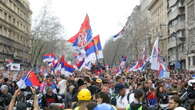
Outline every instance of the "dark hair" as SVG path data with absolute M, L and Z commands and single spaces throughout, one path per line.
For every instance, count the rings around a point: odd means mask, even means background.
M 121 76 L 117 76 L 116 79 L 117 82 L 120 78 L 121 80 Z
M 137 100 L 138 99 L 144 96 L 144 94 L 142 90 L 135 90 L 134 92 L 134 96 Z
M 177 105 L 181 105 L 181 101 L 179 96 L 175 95 L 171 97 L 170 100 L 172 100 L 177 103 L 179 104 Z
M 89 83 L 91 82 L 90 78 L 86 76 L 85 78 L 84 76 L 84 81 L 85 81 Z
M 105 103 L 110 104 L 110 98 L 108 94 L 103 92 L 99 92 L 96 96 L 96 98 L 102 98 L 102 103 Z

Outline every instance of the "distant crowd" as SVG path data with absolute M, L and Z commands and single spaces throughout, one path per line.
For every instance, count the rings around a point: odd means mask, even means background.
M 79 110 L 195 110 L 195 78 L 194 76 L 195 72 L 185 71 L 178 71 L 180 72 L 172 71 L 170 73 L 170 78 L 164 79 L 159 79 L 157 73 L 157 72 L 149 70 L 142 72 L 123 72 L 119 74 L 114 73 L 111 71 L 102 70 L 98 71 L 90 70 L 83 69 L 82 71 L 75 71 L 73 75 L 67 77 L 61 74 L 53 74 L 49 71 L 46 73 L 37 72 L 36 74 L 42 84 L 38 87 L 27 87 L 24 89 L 19 89 L 18 85 L 16 84 L 23 76 L 27 74 L 27 71 L 21 71 L 17 72 L 3 69 L 0 72 L 0 110 L 40 110 L 62 110 L 66 109 Z

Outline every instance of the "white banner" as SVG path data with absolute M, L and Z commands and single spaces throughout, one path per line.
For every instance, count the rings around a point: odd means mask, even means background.
M 8 66 L 10 66 L 10 70 L 16 71 L 20 71 L 20 64 L 14 63 L 13 63 Z

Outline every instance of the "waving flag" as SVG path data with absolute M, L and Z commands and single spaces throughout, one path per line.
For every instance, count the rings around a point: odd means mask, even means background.
M 85 55 L 86 57 L 85 53 L 86 54 L 84 49 L 76 49 L 76 51 L 73 56 L 74 58 L 74 63 L 78 70 L 79 68 L 79 70 L 82 69 L 82 65 L 83 67 L 85 60 Z
M 43 60 L 43 62 L 50 62 L 54 61 L 56 57 L 55 54 L 51 53 L 47 53 L 49 54 L 44 54 L 42 58 Z
M 160 63 L 159 70 L 159 78 L 169 78 L 170 74 L 168 68 L 162 63 Z
M 28 86 L 33 87 L 31 86 L 35 86 L 39 87 L 41 84 L 38 78 L 34 72 L 30 71 L 31 72 L 27 72 L 29 73 L 17 82 L 18 87 L 22 89 L 27 87 Z
M 128 70 L 130 71 L 144 71 L 145 68 L 147 64 L 149 59 L 148 59 L 146 55 L 146 51 L 144 47 L 143 51 L 142 55 L 143 54 L 141 59 L 138 61 L 136 63 L 133 67 Z
M 113 41 L 115 41 L 123 36 L 121 35 L 124 31 L 124 27 L 122 30 L 115 35 L 113 37 Z
M 92 36 L 92 32 L 90 24 L 89 17 L 90 16 L 86 15 L 85 19 L 80 28 L 79 32 L 68 40 L 68 42 L 74 43 L 73 44 L 73 46 L 82 47 L 83 47 L 91 40 Z
M 155 42 L 153 47 L 151 56 L 150 57 L 151 69 L 154 70 L 159 70 L 160 64 L 160 59 L 159 55 L 160 57 L 159 53 L 160 55 L 159 42 L 159 38 L 157 38 Z
M 140 71 L 143 65 L 143 60 L 138 60 L 140 61 L 137 61 L 135 65 L 131 68 L 129 69 L 130 73 L 132 71 Z
M 99 35 L 98 35 L 94 37 L 90 43 L 89 41 L 89 44 L 84 48 L 86 52 L 86 56 L 93 55 L 91 54 L 96 54 L 98 58 L 103 58 L 102 49 L 101 43 Z
M 64 56 L 62 56 L 60 62 L 61 69 L 61 73 L 67 76 L 72 75 L 72 74 L 75 70 L 75 68 L 71 65 L 67 63 L 64 59 Z

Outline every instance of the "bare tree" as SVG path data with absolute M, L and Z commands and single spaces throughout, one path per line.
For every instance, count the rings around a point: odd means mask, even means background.
M 146 40 L 146 35 L 149 31 L 150 29 L 149 22 L 145 14 L 145 13 L 140 11 L 140 6 L 136 6 L 138 7 L 135 7 L 133 12 L 129 17 L 127 23 L 126 21 L 125 29 L 122 35 L 123 38 L 118 40 L 114 42 L 108 41 L 104 48 L 104 54 L 106 63 L 111 64 L 111 63 L 113 60 L 115 64 L 118 63 L 119 63 L 121 55 L 122 56 L 128 56 L 128 60 L 131 62 L 139 59 L 141 54 L 144 47 L 148 48 L 148 45 L 146 45 L 147 39 Z M 115 60 L 114 57 L 115 56 L 118 60 Z
M 47 7 L 44 7 L 42 12 L 40 14 L 38 18 L 33 22 L 32 37 L 32 49 L 31 54 L 32 52 L 31 59 L 31 64 L 34 65 L 38 65 L 42 64 L 42 55 L 46 53 L 48 53 L 55 52 L 56 48 L 58 48 L 56 44 L 59 40 L 61 35 L 62 29 L 63 29 L 62 26 L 59 21 L 57 17 L 53 16 L 50 15 L 47 9 Z

